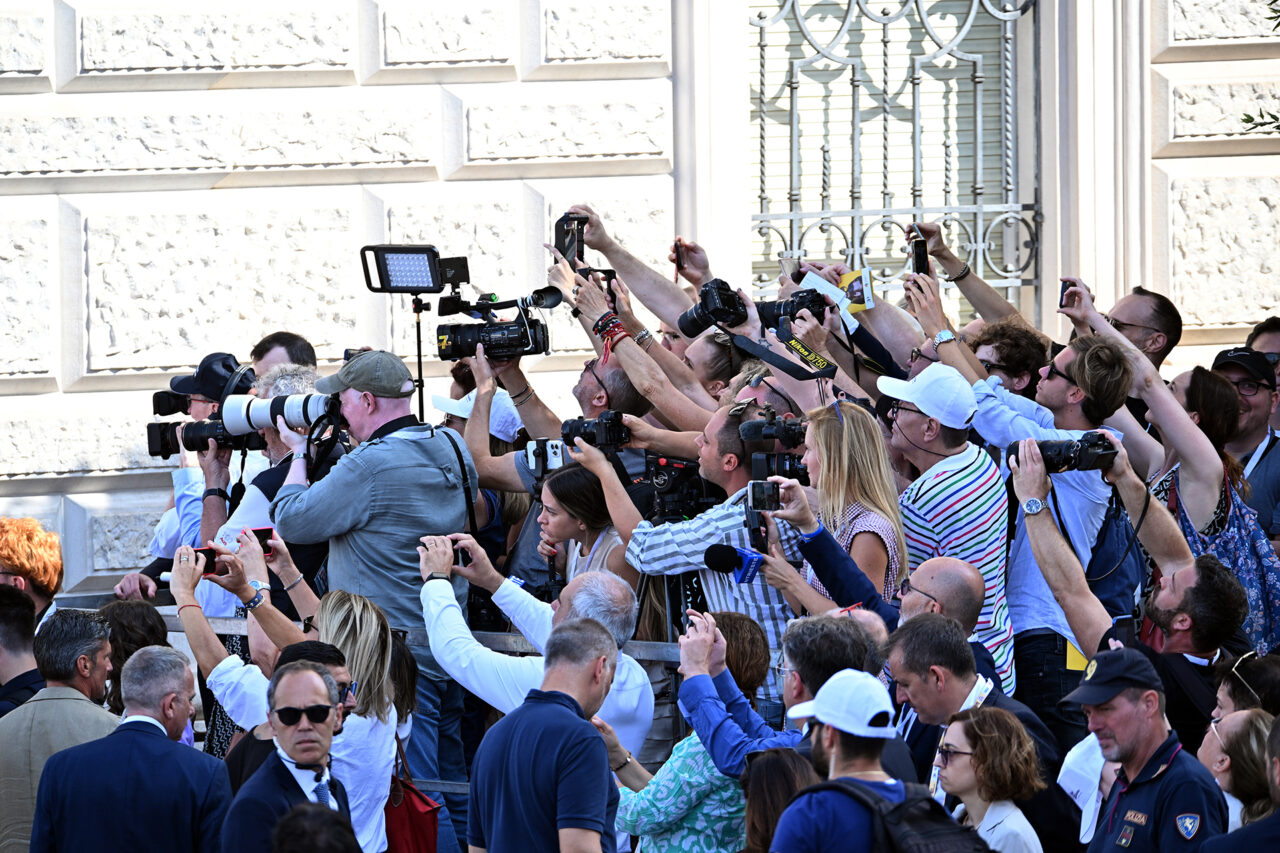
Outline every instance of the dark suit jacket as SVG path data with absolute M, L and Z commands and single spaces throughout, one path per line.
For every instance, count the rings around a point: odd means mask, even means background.
M 222 853 L 272 853 L 272 834 L 276 825 L 294 806 L 310 802 L 295 778 L 276 752 L 272 752 L 253 775 L 241 786 L 222 825 Z M 330 774 L 330 789 L 341 814 L 350 820 L 350 808 L 345 788 Z
M 158 727 L 137 720 L 120 726 L 108 736 L 55 753 L 46 763 L 40 782 L 30 850 L 34 853 L 61 851 L 68 853 L 113 853 L 126 850 L 136 853 L 220 850 L 220 829 L 231 800 L 229 778 L 222 762 L 193 748 L 169 740 Z

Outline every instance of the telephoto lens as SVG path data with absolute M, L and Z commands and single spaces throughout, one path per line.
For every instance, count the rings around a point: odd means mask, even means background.
M 290 429 L 307 429 L 331 408 L 335 414 L 339 406 L 336 395 L 298 394 L 264 399 L 248 395 L 234 395 L 227 397 L 221 407 L 222 419 L 227 431 L 234 435 L 242 435 L 266 428 L 276 428 L 276 418 L 282 416 Z

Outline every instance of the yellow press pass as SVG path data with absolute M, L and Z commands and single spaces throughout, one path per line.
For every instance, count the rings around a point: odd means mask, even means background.
M 871 276 L 869 269 L 858 269 L 850 272 L 841 277 L 838 285 L 848 298 L 848 303 L 844 310 L 851 314 L 876 307 Z

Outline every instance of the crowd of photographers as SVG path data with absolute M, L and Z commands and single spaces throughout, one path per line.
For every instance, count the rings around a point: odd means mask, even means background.
M 295 333 L 273 333 L 253 347 L 248 365 L 216 352 L 155 397 L 156 415 L 189 415 L 149 427 L 151 454 L 177 458 L 171 506 L 157 522 L 146 569 L 123 578 L 100 613 L 57 608 L 63 568 L 57 538 L 31 519 L 0 519 L 0 850 L 328 850 L 819 851 L 854 848 L 1055 851 L 1240 849 L 1280 838 L 1280 635 L 1280 413 L 1280 316 L 1261 321 L 1240 345 L 1166 381 L 1158 370 L 1182 336 L 1177 306 L 1140 287 L 1100 313 L 1083 281 L 1063 278 L 1059 310 L 1073 325 L 1070 341 L 1052 342 L 948 248 L 937 224 L 912 224 L 903 303 L 878 300 L 865 273 L 840 264 L 787 262 L 766 302 L 716 279 L 700 245 L 676 240 L 673 279 L 639 261 L 585 205 L 558 221 L 547 287 L 512 303 L 518 319 L 498 323 L 493 299 L 467 304 L 457 296 L 461 259 L 426 258 L 421 280 L 452 283 L 451 306 L 485 321 L 441 327 L 440 356 L 457 358 L 436 426 L 413 414 L 419 384 L 397 355 L 351 350 L 337 374 L 320 377 L 313 348 Z M 553 412 L 521 364 L 549 347 L 537 310 L 570 310 L 594 348 L 572 390 L 580 412 Z M 167 586 L 196 666 L 174 649 L 152 600 Z M 977 317 L 962 327 L 945 311 L 939 282 L 951 282 Z M 378 260 L 380 275 L 414 263 L 409 255 Z M 511 631 L 525 646 L 476 635 Z M 610 269 L 589 267 L 586 249 L 602 254 Z M 646 329 L 637 302 L 661 324 Z

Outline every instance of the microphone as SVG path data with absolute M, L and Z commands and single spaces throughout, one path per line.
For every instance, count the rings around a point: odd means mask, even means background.
M 736 583 L 750 583 L 754 580 L 764 560 L 764 556 L 756 551 L 720 544 L 713 544 L 707 548 L 704 554 L 704 563 L 708 569 L 725 574 L 733 573 Z
M 741 421 L 739 428 L 739 435 L 744 441 L 761 440 L 768 438 L 777 438 L 777 429 L 774 424 L 762 418 Z

